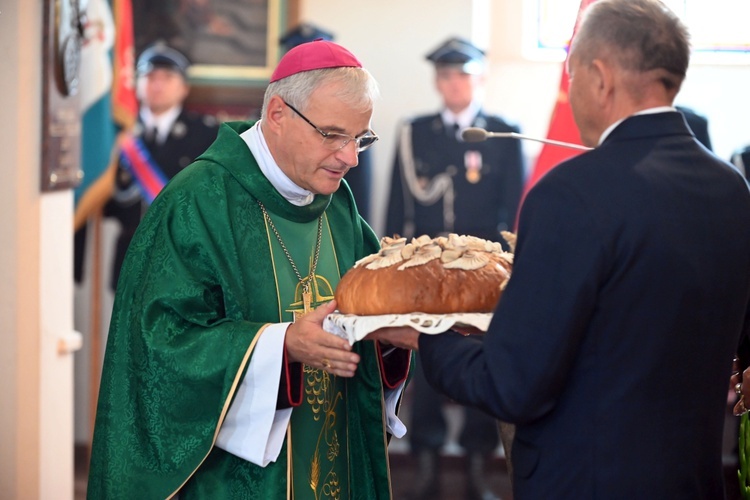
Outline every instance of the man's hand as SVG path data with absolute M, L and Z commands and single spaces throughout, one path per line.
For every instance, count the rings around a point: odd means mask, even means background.
M 733 372 L 730 381 L 730 387 L 734 389 L 735 393 L 739 396 L 739 399 L 734 407 L 733 412 L 735 416 L 740 416 L 745 413 L 747 413 L 750 409 L 745 406 L 746 402 L 750 402 L 750 368 L 745 369 L 741 374 L 738 360 L 735 357 L 733 367 Z
M 329 333 L 322 329 L 322 324 L 327 315 L 332 313 L 336 308 L 336 302 L 332 301 L 320 306 L 289 326 L 286 333 L 285 344 L 289 361 L 294 362 L 301 362 L 309 366 L 322 369 L 334 375 L 345 377 L 353 377 L 360 359 L 358 354 L 351 352 L 351 347 L 348 341 Z
M 418 341 L 420 332 L 410 327 L 388 327 L 386 328 L 381 328 L 372 332 L 365 337 L 366 340 L 377 340 L 384 344 L 387 344 L 404 349 L 418 350 Z

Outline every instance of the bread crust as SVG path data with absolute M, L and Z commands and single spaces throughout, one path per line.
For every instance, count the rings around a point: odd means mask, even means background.
M 383 248 L 379 254 L 363 259 L 343 276 L 336 289 L 335 295 L 340 313 L 368 316 L 373 315 L 419 313 L 436 314 L 463 313 L 485 313 L 493 311 L 511 274 L 512 266 L 512 255 L 499 250 L 499 245 L 475 238 L 452 235 L 456 238 L 431 239 L 424 237 L 412 240 L 411 245 L 416 245 L 416 250 L 405 243 L 404 239 L 383 239 Z M 429 251 L 434 254 L 434 245 L 439 247 L 439 255 L 426 262 L 404 266 L 405 263 Z M 471 269 L 456 267 L 457 260 L 468 256 L 473 264 L 463 266 Z M 472 249 L 466 245 L 466 238 L 471 238 Z M 485 261 L 480 267 L 475 263 Z M 487 250 L 481 248 L 481 241 Z

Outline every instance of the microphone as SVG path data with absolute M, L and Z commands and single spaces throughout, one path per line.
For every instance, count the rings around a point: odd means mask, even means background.
M 474 127 L 463 129 L 461 136 L 465 142 L 482 142 L 489 138 L 512 138 L 526 140 L 530 140 L 558 146 L 587 151 L 591 150 L 592 148 L 576 144 L 547 139 L 536 138 L 513 132 L 490 132 L 482 128 Z

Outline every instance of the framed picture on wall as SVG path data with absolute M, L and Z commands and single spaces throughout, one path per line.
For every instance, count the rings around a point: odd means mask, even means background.
M 140 54 L 147 46 L 157 41 L 162 41 L 184 53 L 191 60 L 190 78 L 196 83 L 229 83 L 236 81 L 268 80 L 279 57 L 279 34 L 282 28 L 282 0 L 132 0 L 136 55 Z

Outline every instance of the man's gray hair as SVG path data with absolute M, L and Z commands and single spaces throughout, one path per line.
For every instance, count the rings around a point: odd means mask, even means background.
M 340 84 L 337 96 L 341 101 L 356 109 L 366 110 L 372 108 L 374 102 L 379 96 L 379 89 L 376 81 L 366 69 L 355 67 L 342 67 L 307 71 L 298 73 L 269 84 L 265 92 L 262 113 L 262 119 L 266 118 L 268 103 L 272 96 L 279 95 L 282 99 L 301 111 L 304 111 L 313 92 L 322 85 L 333 85 Z
M 604 59 L 608 58 L 626 70 L 641 72 L 656 70 L 665 70 L 665 74 L 661 79 L 667 88 L 679 88 L 687 72 L 690 54 L 689 32 L 680 19 L 659 0 L 598 0 L 586 10 L 579 29 L 572 42 L 571 51 L 581 62 L 588 63 L 597 58 Z

